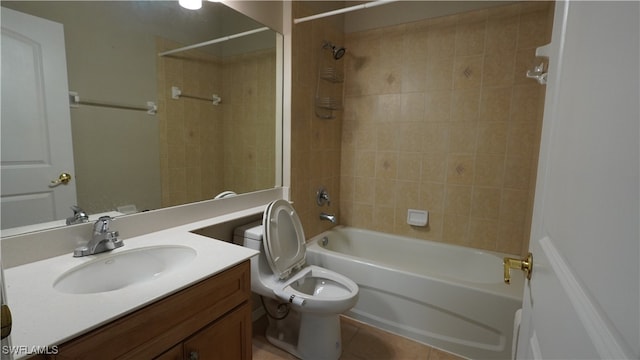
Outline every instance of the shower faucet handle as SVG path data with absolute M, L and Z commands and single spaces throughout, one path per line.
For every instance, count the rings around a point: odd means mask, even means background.
M 320 187 L 317 192 L 316 195 L 316 202 L 318 206 L 323 206 L 325 203 L 330 206 L 330 199 L 329 195 L 327 191 L 324 187 Z

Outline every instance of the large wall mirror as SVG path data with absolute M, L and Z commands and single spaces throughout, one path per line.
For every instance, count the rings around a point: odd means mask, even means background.
M 66 218 L 72 215 L 71 206 L 76 205 L 89 214 L 127 214 L 211 199 L 222 193 L 244 193 L 281 186 L 281 116 L 282 92 L 277 77 L 281 72 L 281 35 L 224 4 L 204 1 L 201 9 L 194 11 L 181 8 L 177 1 L 2 1 L 3 22 L 2 63 L 2 236 L 35 229 L 32 224 L 47 223 L 52 226 L 63 226 Z M 20 104 L 19 92 L 25 77 L 15 75 L 8 58 L 19 51 L 8 48 L 16 35 L 4 27 L 6 8 L 62 24 L 68 88 L 64 101 L 70 116 L 70 134 L 60 138 L 55 137 L 65 126 L 35 124 L 36 129 L 25 128 L 23 120 L 37 112 L 37 106 Z M 27 175 L 29 181 L 21 180 L 10 171 L 20 167 L 35 168 L 37 164 L 19 148 L 26 145 L 27 140 L 40 144 L 36 157 L 54 147 L 67 145 L 73 156 L 73 169 L 48 169 L 45 175 Z M 15 186 L 36 181 L 46 183 L 44 192 L 75 190 L 75 200 L 65 203 L 33 190 L 8 191 Z M 214 42 L 207 46 L 166 54 L 172 50 L 205 42 Z M 71 174 L 71 182 L 57 184 L 53 183 L 63 171 Z M 35 133 L 53 136 L 49 139 L 25 139 Z M 18 65 L 26 62 L 13 56 Z

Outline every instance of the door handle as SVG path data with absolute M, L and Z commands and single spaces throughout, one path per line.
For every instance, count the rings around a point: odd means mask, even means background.
M 532 253 L 529 252 L 526 258 L 519 259 L 513 258 L 505 257 L 503 261 L 504 269 L 504 281 L 506 284 L 510 284 L 511 277 L 510 270 L 513 269 L 519 269 L 526 273 L 525 274 L 528 280 L 531 280 L 533 265 L 533 258 Z
M 50 184 L 50 186 L 56 186 L 61 184 L 65 185 L 69 183 L 72 177 L 69 173 L 66 173 L 64 172 L 59 175 L 58 179 L 52 180 Z
M 1 338 L 3 339 L 9 336 L 11 332 L 12 326 L 12 319 L 10 310 L 8 306 L 9 305 L 2 304 L 1 307 Z

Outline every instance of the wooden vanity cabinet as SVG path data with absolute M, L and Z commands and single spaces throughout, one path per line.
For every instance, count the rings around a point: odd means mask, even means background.
M 59 346 L 59 354 L 49 355 L 49 359 L 63 360 L 70 359 L 149 359 L 170 360 L 185 359 L 189 360 L 230 359 L 251 359 L 251 343 L 250 268 L 249 260 L 242 263 L 145 307 Z

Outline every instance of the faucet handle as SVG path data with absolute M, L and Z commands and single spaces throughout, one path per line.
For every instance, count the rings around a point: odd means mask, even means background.
M 95 222 L 94 227 L 94 233 L 97 234 L 103 234 L 108 232 L 111 220 L 114 219 L 110 216 L 102 216 Z
M 324 187 L 320 187 L 317 192 L 316 195 L 316 202 L 318 206 L 322 206 L 326 203 L 329 207 L 330 205 L 330 199 L 329 195 L 327 191 Z
M 66 224 L 69 225 L 77 224 L 81 223 L 88 222 L 89 218 L 88 214 L 81 208 L 80 207 L 76 205 L 71 205 L 71 209 L 73 212 L 73 216 L 67 218 L 66 220 Z

